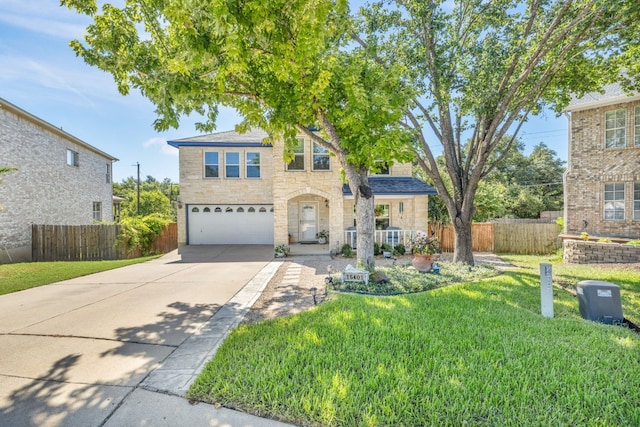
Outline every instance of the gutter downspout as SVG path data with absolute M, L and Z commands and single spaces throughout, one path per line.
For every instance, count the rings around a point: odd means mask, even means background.
M 572 163 L 571 161 L 572 143 L 571 133 L 572 127 L 572 118 L 570 112 L 566 111 L 564 113 L 568 121 L 568 129 L 567 138 L 568 142 L 567 149 L 567 163 L 568 167 L 563 174 L 563 186 L 564 212 L 563 216 L 564 220 L 563 230 L 563 234 L 567 234 L 568 220 L 568 198 L 566 188 L 567 190 L 567 177 L 570 171 Z

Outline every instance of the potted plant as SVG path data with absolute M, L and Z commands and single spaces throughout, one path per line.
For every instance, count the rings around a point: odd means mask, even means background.
M 281 257 L 287 257 L 290 253 L 290 248 L 288 245 L 284 244 L 280 244 L 275 247 L 275 256 L 276 258 Z
M 439 240 L 435 237 L 430 238 L 425 231 L 417 231 L 415 236 L 411 242 L 411 250 L 414 257 L 412 261 L 413 266 L 420 272 L 427 272 L 432 269 L 433 259 L 434 255 L 438 253 L 439 249 Z
M 329 235 L 328 231 L 324 230 L 322 230 L 317 233 L 316 234 L 316 238 L 318 239 L 318 243 L 322 244 L 326 244 L 328 240 L 329 236 Z

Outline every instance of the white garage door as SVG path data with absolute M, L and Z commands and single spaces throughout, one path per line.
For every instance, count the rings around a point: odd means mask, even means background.
M 272 205 L 188 205 L 188 222 L 189 244 L 193 245 L 216 244 L 273 244 L 274 240 L 274 217 Z

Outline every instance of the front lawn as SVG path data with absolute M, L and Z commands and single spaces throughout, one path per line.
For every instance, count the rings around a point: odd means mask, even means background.
M 189 391 L 188 397 L 302 425 L 452 425 L 531 426 L 550 425 L 640 425 L 640 338 L 627 328 L 601 325 L 583 320 L 579 315 L 576 297 L 560 288 L 555 291 L 555 319 L 540 316 L 539 278 L 532 266 L 476 282 L 453 285 L 426 292 L 401 296 L 379 297 L 348 294 L 332 294 L 330 300 L 310 311 L 297 315 L 239 327 L 225 341 Z M 632 286 L 631 281 L 640 282 L 640 273 L 609 270 L 608 281 L 616 283 L 625 278 L 634 297 L 626 297 L 627 310 L 636 310 L 640 285 Z
M 20 263 L 0 265 L 0 295 L 6 294 L 73 278 L 147 261 L 157 257 L 155 256 L 121 260 L 95 261 L 73 261 L 39 262 Z

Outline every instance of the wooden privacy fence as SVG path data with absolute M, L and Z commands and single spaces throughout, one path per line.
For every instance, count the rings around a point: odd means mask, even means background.
M 472 251 L 477 252 L 487 252 L 521 254 L 546 254 L 553 253 L 558 247 L 558 236 L 562 228 L 556 224 L 542 223 L 531 223 L 518 222 L 514 223 L 472 223 Z M 440 228 L 430 224 L 430 232 L 434 232 L 439 236 L 442 252 L 454 252 L 455 242 L 453 226 L 449 224 Z
M 122 226 L 116 224 L 104 225 L 34 225 L 32 227 L 32 261 L 67 261 L 90 260 L 108 260 L 140 257 L 139 251 L 131 251 L 117 242 Z M 167 226 L 162 234 L 155 239 L 150 250 L 155 253 L 166 253 L 177 248 L 177 224 L 173 223 Z

